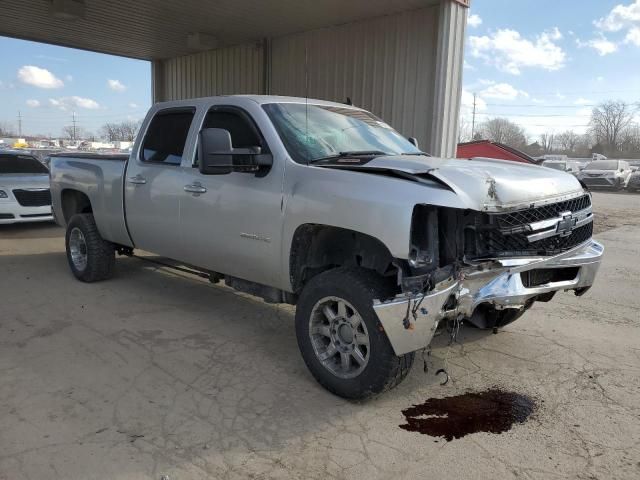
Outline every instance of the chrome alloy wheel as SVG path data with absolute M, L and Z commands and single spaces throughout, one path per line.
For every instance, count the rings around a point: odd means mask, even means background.
M 337 297 L 325 297 L 316 303 L 312 310 L 309 322 L 309 334 L 315 355 L 322 365 L 334 375 L 344 379 L 353 378 L 359 375 L 366 367 L 370 356 L 370 346 L 367 328 L 359 313 L 349 302 Z
M 76 270 L 81 272 L 86 269 L 88 260 L 86 240 L 82 232 L 79 228 L 76 227 L 72 229 L 69 238 L 69 248 L 71 259 Z

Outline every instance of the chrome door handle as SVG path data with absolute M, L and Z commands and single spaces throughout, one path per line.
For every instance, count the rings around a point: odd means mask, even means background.
M 205 187 L 198 183 L 195 183 L 184 186 L 184 191 L 195 194 L 202 194 L 207 192 L 207 190 Z
M 128 182 L 134 184 L 146 184 L 146 179 L 140 176 L 141 175 L 136 175 L 136 176 L 128 178 Z

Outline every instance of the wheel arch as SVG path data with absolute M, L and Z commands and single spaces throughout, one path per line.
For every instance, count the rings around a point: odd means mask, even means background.
M 380 275 L 389 276 L 395 274 L 394 258 L 385 244 L 377 238 L 354 230 L 322 224 L 312 224 L 308 223 L 298 226 L 294 233 L 289 252 L 289 277 L 294 292 L 298 293 L 309 280 L 320 273 L 333 268 L 342 267 L 360 267 L 375 271 Z
M 78 190 L 72 189 L 65 189 L 61 191 L 61 207 L 65 224 L 68 224 L 71 219 L 75 214 L 86 213 L 93 213 L 93 207 L 87 194 Z

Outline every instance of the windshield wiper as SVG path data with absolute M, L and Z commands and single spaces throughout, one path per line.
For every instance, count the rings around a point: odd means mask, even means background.
M 399 155 L 410 156 L 425 156 L 429 157 L 433 156 L 429 154 L 429 153 L 421 151 L 417 152 L 410 152 L 402 153 Z
M 309 163 L 317 163 L 317 162 L 333 160 L 343 158 L 355 158 L 359 157 L 380 156 L 386 156 L 391 154 L 378 150 L 363 150 L 361 151 L 342 151 L 337 154 L 319 158 L 315 159 L 309 160 Z

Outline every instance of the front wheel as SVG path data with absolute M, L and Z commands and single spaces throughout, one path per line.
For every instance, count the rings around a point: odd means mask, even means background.
M 305 286 L 298 302 L 296 314 L 296 331 L 299 348 L 307 366 L 318 382 L 329 391 L 339 396 L 350 399 L 364 399 L 395 387 L 407 376 L 413 363 L 414 353 L 396 356 L 373 308 L 373 299 L 386 297 L 388 289 L 385 279 L 374 272 L 359 268 L 337 268 L 316 276 Z
M 115 261 L 115 250 L 112 244 L 101 237 L 92 214 L 78 214 L 73 216 L 68 224 L 65 238 L 68 263 L 75 277 L 84 282 L 94 282 L 110 278 L 113 273 Z

